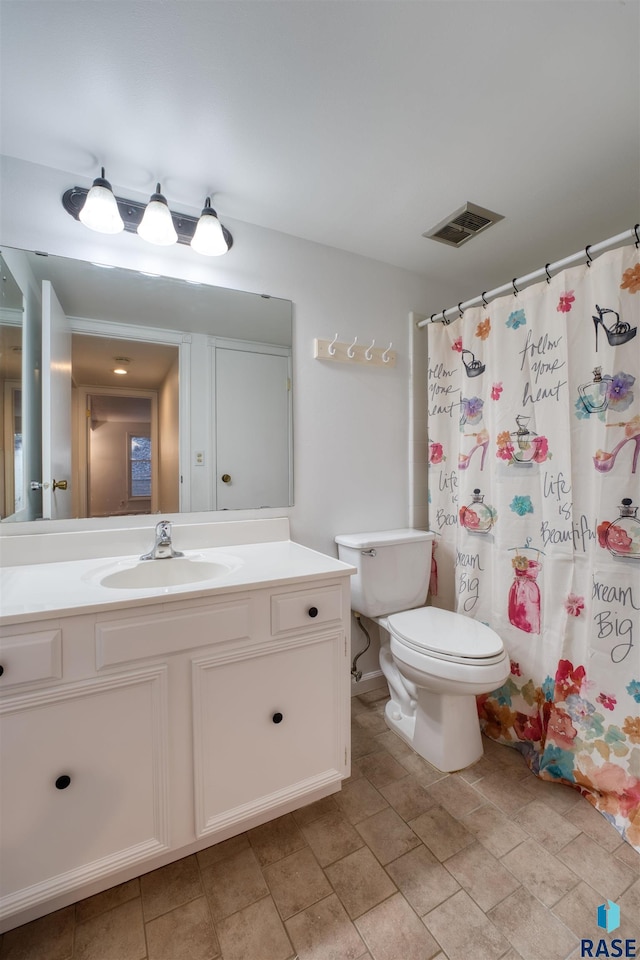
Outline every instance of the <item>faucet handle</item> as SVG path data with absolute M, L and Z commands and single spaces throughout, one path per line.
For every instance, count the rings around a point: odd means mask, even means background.
M 171 529 L 172 525 L 170 520 L 160 520 L 156 525 L 155 531 L 157 536 L 163 538 L 171 538 Z

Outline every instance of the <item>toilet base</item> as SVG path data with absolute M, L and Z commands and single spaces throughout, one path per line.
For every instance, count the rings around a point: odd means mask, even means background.
M 385 721 L 388 727 L 396 733 L 424 759 L 439 770 L 448 773 L 463 769 L 478 761 L 483 754 L 483 748 L 475 696 L 461 696 L 437 694 L 419 688 L 416 712 L 410 716 L 402 715 L 393 699 L 385 706 Z

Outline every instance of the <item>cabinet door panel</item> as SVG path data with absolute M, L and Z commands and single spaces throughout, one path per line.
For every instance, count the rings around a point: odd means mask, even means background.
M 3 814 L 1 829 L 2 853 L 1 887 L 5 912 L 38 899 L 48 890 L 56 894 L 167 848 L 166 701 L 166 667 L 148 671 L 60 687 L 53 693 L 35 694 L 5 701 L 1 709 L 0 726 L 3 752 L 1 796 Z
M 270 646 L 260 654 L 220 662 L 218 657 L 193 662 L 196 793 L 196 817 L 198 836 L 203 835 L 266 806 L 265 797 L 272 803 L 295 794 L 296 785 L 308 784 L 314 780 L 327 782 L 342 775 L 340 655 L 343 635 L 333 633 L 275 650 Z

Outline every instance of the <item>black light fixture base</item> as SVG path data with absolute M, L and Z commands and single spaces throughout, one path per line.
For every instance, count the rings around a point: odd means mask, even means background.
M 115 197 L 118 208 L 123 221 L 125 231 L 135 233 L 142 219 L 147 204 L 118 197 Z M 178 238 L 178 242 L 189 246 L 194 235 L 199 218 L 170 212 Z M 76 186 L 65 191 L 62 198 L 63 207 L 74 219 L 79 220 L 79 214 L 85 202 L 89 189 Z M 233 244 L 233 238 L 230 232 L 221 224 L 222 233 L 230 250 Z

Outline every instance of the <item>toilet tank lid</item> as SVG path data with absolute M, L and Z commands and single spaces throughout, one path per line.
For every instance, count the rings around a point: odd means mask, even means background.
M 408 542 L 431 541 L 435 536 L 433 532 L 414 529 L 395 529 L 391 530 L 339 535 L 335 537 L 335 542 L 340 545 L 357 549 L 368 549 L 385 546 L 390 546 Z

